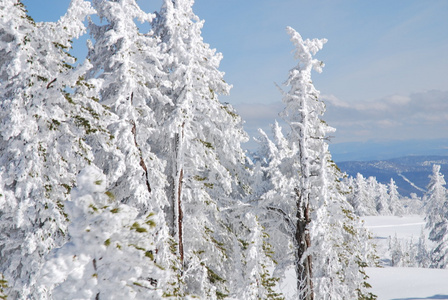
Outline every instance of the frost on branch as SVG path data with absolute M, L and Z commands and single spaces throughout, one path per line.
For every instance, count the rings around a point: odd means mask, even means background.
M 54 299 L 71 299 L 75 298 L 92 299 L 144 299 L 161 297 L 162 291 L 159 287 L 165 284 L 163 273 L 164 268 L 155 261 L 157 250 L 154 243 L 154 230 L 155 224 L 151 213 L 140 216 L 135 208 L 115 201 L 112 195 L 106 191 L 106 177 L 97 167 L 89 166 L 81 171 L 77 178 L 77 185 L 71 193 L 72 199 L 65 204 L 68 216 L 71 221 L 67 231 L 71 241 L 60 248 L 53 250 L 41 273 L 41 284 L 50 290 Z
M 90 97 L 91 89 L 87 87 L 80 88 L 81 96 L 75 86 L 81 73 L 85 71 L 85 66 L 73 67 L 74 59 L 68 52 L 72 38 L 80 36 L 85 30 L 82 20 L 75 24 L 64 26 L 59 23 L 36 23 L 27 14 L 21 1 L 2 1 L 0 24 L 0 103 L 0 179 L 5 198 L 1 201 L 0 236 L 0 271 L 7 278 L 9 285 L 9 295 L 14 298 L 27 298 L 36 293 L 36 273 L 42 266 L 45 256 L 52 248 L 62 245 L 66 240 L 66 230 L 67 220 L 62 203 L 68 198 L 77 172 L 93 159 L 91 149 L 86 143 L 87 136 L 100 141 L 103 133 L 94 116 L 101 115 L 101 110 Z M 77 17 L 83 18 L 90 12 L 79 7 Z

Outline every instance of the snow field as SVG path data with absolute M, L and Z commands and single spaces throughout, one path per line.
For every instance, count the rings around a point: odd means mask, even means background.
M 367 268 L 366 270 L 369 277 L 369 282 L 372 286 L 372 293 L 378 296 L 378 300 L 399 299 L 405 300 L 418 299 L 448 299 L 448 270 L 435 269 L 413 268 L 383 267 L 385 268 Z M 389 216 L 375 216 L 363 217 L 366 226 L 372 233 L 377 245 L 378 254 L 383 261 L 389 259 L 388 246 L 388 240 L 396 235 L 399 240 L 410 240 L 417 241 L 425 224 L 423 216 L 412 215 L 403 217 Z
M 386 267 L 388 268 L 367 268 L 367 273 L 370 277 L 369 282 L 373 285 L 372 292 L 378 296 L 378 300 L 399 299 L 405 300 L 418 299 L 448 299 L 448 270 L 436 269 L 409 268 Z

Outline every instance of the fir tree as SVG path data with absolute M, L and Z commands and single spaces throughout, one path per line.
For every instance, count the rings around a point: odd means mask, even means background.
M 391 178 L 389 186 L 389 203 L 390 209 L 393 215 L 398 216 L 402 216 L 404 212 L 404 208 L 402 204 L 400 202 L 400 196 L 398 192 L 397 187 L 393 178 Z
M 85 32 L 83 21 L 92 11 L 89 4 L 81 0 L 73 0 L 67 13 L 56 23 L 35 23 L 28 15 L 21 1 L 3 1 L 1 5 L 1 36 L 0 97 L 1 101 L 0 120 L 0 185 L 3 190 L 0 204 L 0 270 L 8 281 L 9 289 L 8 294 L 15 299 L 25 299 L 32 295 L 45 300 L 46 294 L 36 289 L 36 274 L 43 264 L 45 255 L 53 248 L 65 242 L 67 218 L 62 204 L 68 199 L 77 171 L 92 161 L 93 157 L 90 147 L 85 143 L 88 137 L 94 140 L 103 140 L 107 138 L 107 133 L 96 121 L 97 117 L 104 113 L 102 107 L 89 97 L 93 89 L 80 77 L 89 67 L 88 63 L 75 67 L 71 67 L 75 60 L 68 52 L 71 46 L 71 39 L 76 38 Z M 75 88 L 79 93 L 72 92 Z
M 222 55 L 217 53 L 204 43 L 201 34 L 202 23 L 192 10 L 193 0 L 165 0 L 157 19 L 153 23 L 155 35 L 160 39 L 160 47 L 164 55 L 163 68 L 165 76 L 160 87 L 161 92 L 170 99 L 169 103 L 153 102 L 152 110 L 157 111 L 156 120 L 161 129 L 151 144 L 167 163 L 166 174 L 169 184 L 166 191 L 171 207 L 167 212 L 172 235 L 175 241 L 176 251 L 181 263 L 180 267 L 186 284 L 184 292 L 208 298 L 221 298 L 232 292 L 231 278 L 233 262 L 231 244 L 233 230 L 225 208 L 233 205 L 245 195 L 247 187 L 244 183 L 248 175 L 244 168 L 245 157 L 240 144 L 248 138 L 242 129 L 242 122 L 231 106 L 220 102 L 217 96 L 229 93 L 230 87 L 223 79 L 224 74 L 218 70 Z
M 320 119 L 325 110 L 324 104 L 319 98 L 319 93 L 311 83 L 311 69 L 321 71 L 323 64 L 312 57 L 323 45 L 326 40 L 304 40 L 291 28 L 287 29 L 296 48 L 296 58 L 300 60 L 298 65 L 290 71 L 290 75 L 286 84 L 289 88 L 283 99 L 286 107 L 282 115 L 291 128 L 289 135 L 284 139 L 277 124 L 274 128 L 275 143 L 270 142 L 266 135 L 261 132 L 264 143 L 263 150 L 267 160 L 261 164 L 266 173 L 261 180 L 266 180 L 268 184 L 261 184 L 258 190 L 267 190 L 261 195 L 263 207 L 270 212 L 272 231 L 277 227 L 276 237 L 288 238 L 289 242 L 280 244 L 286 251 L 281 252 L 284 256 L 279 264 L 284 269 L 287 264 L 288 244 L 291 248 L 294 259 L 288 261 L 294 263 L 297 277 L 297 293 L 299 299 L 309 299 L 325 297 L 350 298 L 373 296 L 367 292 L 368 284 L 364 281 L 367 277 L 363 269 L 373 254 L 367 241 L 367 233 L 360 228 L 359 220 L 354 217 L 350 205 L 344 196 L 345 192 L 339 182 L 340 173 L 331 159 L 326 141 L 327 134 L 333 130 Z
M 390 206 L 389 201 L 389 196 L 387 192 L 387 186 L 383 184 L 379 183 L 377 184 L 378 190 L 376 201 L 376 209 L 380 216 L 381 215 L 390 215 L 391 213 L 389 206 Z
M 375 197 L 368 192 L 374 189 L 373 184 L 373 177 L 369 178 L 368 179 L 364 178 L 362 174 L 358 173 L 354 182 L 353 196 L 351 202 L 358 216 L 368 216 L 377 215 L 377 211 L 375 205 Z
M 438 268 L 446 268 L 448 265 L 448 195 L 444 186 L 446 183 L 443 176 L 440 172 L 440 165 L 434 165 L 432 174 L 430 176 L 430 182 L 427 187 L 426 204 L 426 227 L 430 230 L 429 239 L 435 243 L 435 246 L 431 254 L 432 263 L 431 266 Z
M 97 167 L 88 166 L 79 173 L 76 186 L 71 193 L 71 200 L 65 203 L 67 214 L 71 221 L 67 231 L 70 236 L 70 242 L 57 249 L 48 257 L 47 262 L 42 271 L 40 283 L 47 287 L 51 292 L 53 299 L 162 299 L 163 287 L 167 284 L 164 280 L 164 268 L 157 264 L 156 258 L 157 248 L 154 237 L 156 224 L 151 213 L 140 215 L 137 209 L 124 203 L 116 202 L 111 193 L 105 189 L 107 185 L 106 177 Z
M 422 268 L 426 268 L 430 267 L 431 260 L 430 255 L 426 242 L 427 238 L 424 232 L 423 228 L 422 228 L 417 247 L 415 259 L 417 266 Z
M 98 101 L 115 117 L 106 119 L 108 129 L 112 134 L 110 143 L 113 147 L 107 148 L 92 145 L 96 149 L 94 161 L 104 172 L 109 179 L 110 185 L 107 189 L 114 195 L 116 203 L 124 203 L 138 210 L 138 218 L 151 212 L 156 225 L 153 239 L 157 250 L 153 254 L 159 264 L 168 266 L 175 258 L 170 250 L 171 244 L 165 219 L 164 209 L 168 204 L 165 192 L 167 180 L 164 174 L 165 163 L 154 151 L 151 145 L 159 129 L 154 110 L 150 107 L 154 101 L 162 106 L 170 100 L 162 95 L 159 88 L 162 74 L 160 61 L 161 57 L 157 39 L 150 32 L 142 34 L 134 21 L 149 24 L 155 15 L 143 12 L 134 0 L 106 1 L 94 0 L 92 3 L 97 12 L 97 16 L 104 21 L 100 26 L 90 21 L 89 28 L 95 43 L 90 42 L 88 56 L 93 66 L 86 77 L 96 81 L 99 91 Z M 165 272 L 165 275 L 174 280 L 177 272 Z

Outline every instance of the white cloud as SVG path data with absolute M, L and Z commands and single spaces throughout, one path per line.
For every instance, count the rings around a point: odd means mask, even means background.
M 433 91 L 412 94 L 408 96 L 404 95 L 397 95 L 389 96 L 379 100 L 359 103 L 354 103 L 348 106 L 342 106 L 338 103 L 346 103 L 341 100 L 335 101 L 327 101 L 327 110 L 325 118 L 328 123 L 338 129 L 336 136 L 337 142 L 354 141 L 364 141 L 378 139 L 393 139 L 448 138 L 448 91 Z
M 326 102 L 331 104 L 332 105 L 336 107 L 346 107 L 346 108 L 350 107 L 350 104 L 340 99 L 333 95 L 321 95 L 321 99 Z
M 408 104 L 411 100 L 411 98 L 407 96 L 399 95 L 393 95 L 386 98 L 385 97 L 385 101 L 386 101 L 392 104 L 397 105 L 403 105 Z
M 322 98 L 327 105 L 327 110 L 323 118 L 331 126 L 337 129 L 332 140 L 336 143 L 353 141 L 384 140 L 429 139 L 448 138 L 448 91 L 437 91 L 436 90 L 408 95 L 394 95 L 385 97 L 376 101 L 351 103 L 340 99 L 333 95 L 322 95 Z M 252 136 L 258 136 L 257 128 L 262 128 L 265 132 L 270 133 L 270 126 L 275 120 L 282 121 L 278 114 L 284 109 L 284 104 L 280 101 L 270 104 L 243 104 L 234 106 L 245 121 L 245 130 Z

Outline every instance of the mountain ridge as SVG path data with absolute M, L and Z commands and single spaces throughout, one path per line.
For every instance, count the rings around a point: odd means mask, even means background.
M 346 161 L 336 163 L 343 173 L 344 172 L 351 176 L 355 177 L 359 172 L 365 177 L 375 176 L 378 182 L 380 182 L 387 185 L 392 177 L 396 183 L 400 194 L 404 196 L 409 196 L 414 193 L 421 197 L 425 193 L 429 180 L 428 176 L 432 173 L 432 166 L 435 164 L 441 165 L 441 174 L 448 174 L 448 156 L 442 155 L 411 155 L 401 157 L 383 160 L 361 161 Z

